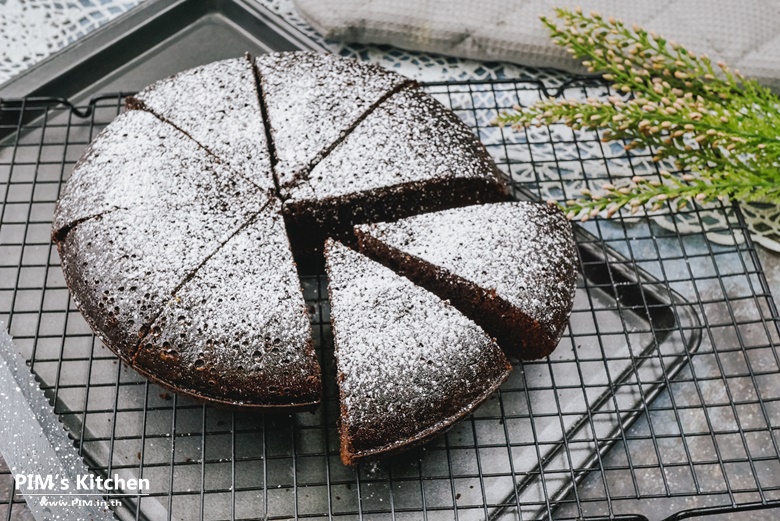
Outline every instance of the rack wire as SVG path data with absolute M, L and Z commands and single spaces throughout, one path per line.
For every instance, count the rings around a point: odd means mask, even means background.
M 289 416 L 248 414 L 202 406 L 161 390 L 121 364 L 93 335 L 71 301 L 49 234 L 54 203 L 77 158 L 92 138 L 122 110 L 123 95 L 96 97 L 88 107 L 75 108 L 60 99 L 0 100 L 0 314 L 93 473 L 150 479 L 149 495 L 128 498 L 115 512 L 122 519 L 353 519 L 380 520 L 656 519 L 780 506 L 780 370 L 778 313 L 738 207 L 690 208 L 685 216 L 702 221 L 714 211 L 729 225 L 720 231 L 733 237 L 732 246 L 713 244 L 703 235 L 668 231 L 646 216 L 624 216 L 607 221 L 595 219 L 578 226 L 582 271 L 570 325 L 558 349 L 548 360 L 520 363 L 497 395 L 444 436 L 393 461 L 346 468 L 339 462 L 336 423 L 338 414 L 325 276 L 321 272 L 301 275 L 325 377 L 325 401 L 319 411 Z M 424 87 L 470 124 L 507 175 L 518 198 L 567 199 L 581 188 L 636 175 L 659 176 L 650 153 L 607 146 L 594 134 L 552 126 L 519 133 L 490 125 L 497 112 L 547 96 L 585 97 L 609 94 L 606 85 L 575 81 L 551 93 L 535 82 L 500 82 L 428 84 Z M 28 516 L 8 468 L 0 465 L 0 518 L 10 520 Z

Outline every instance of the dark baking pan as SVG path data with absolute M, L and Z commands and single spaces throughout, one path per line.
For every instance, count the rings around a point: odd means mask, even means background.
M 22 111 L 16 100 L 49 97 L 63 99 L 81 105 L 102 93 L 137 90 L 157 80 L 186 69 L 214 61 L 238 56 L 247 51 L 255 55 L 276 51 L 313 50 L 324 51 L 323 47 L 277 15 L 256 2 L 239 0 L 150 0 L 0 86 L 0 101 L 3 109 L 0 113 L 0 140 L 9 134 L 8 128 L 17 125 L 21 114 L 32 115 L 31 111 Z

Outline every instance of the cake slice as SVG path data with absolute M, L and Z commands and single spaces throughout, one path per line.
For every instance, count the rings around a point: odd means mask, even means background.
M 117 209 L 128 209 L 146 205 L 152 213 L 157 205 L 170 209 L 186 206 L 212 207 L 219 201 L 224 207 L 231 198 L 247 203 L 237 206 L 256 211 L 267 201 L 267 195 L 258 193 L 257 187 L 234 174 L 182 132 L 146 112 L 132 111 L 120 115 L 96 137 L 77 163 L 55 206 L 52 231 L 54 237 L 64 236 L 74 224 Z
M 263 54 L 256 59 L 260 87 L 268 118 L 267 122 L 276 158 L 275 170 L 280 187 L 286 187 L 294 183 L 298 176 L 306 173 L 311 166 L 328 152 L 374 105 L 411 80 L 376 66 L 333 55 L 309 52 Z
M 269 190 L 275 188 L 270 157 L 252 60 L 247 54 L 245 57 L 219 61 L 187 70 L 152 84 L 126 100 L 128 108 L 145 110 L 176 126 L 234 170 L 249 179 L 262 189 Z
M 357 226 L 356 232 L 361 250 L 403 274 L 442 298 L 447 299 L 495 338 L 508 354 L 524 359 L 536 359 L 546 356 L 555 349 L 566 326 L 574 298 L 577 272 L 577 254 L 571 226 L 562 213 L 552 205 L 527 202 L 508 202 L 465 207 L 411 217 L 392 223 L 382 223 Z
M 446 302 L 388 269 L 338 242 L 328 240 L 325 248 L 341 410 L 340 428 L 341 460 L 350 466 L 368 458 L 381 457 L 424 443 L 465 417 L 488 398 L 510 374 L 511 366 L 497 345 L 475 324 Z
M 190 279 L 180 287 L 151 326 L 133 360 L 134 367 L 140 372 L 177 392 L 210 402 L 269 410 L 315 407 L 320 402 L 321 388 L 320 370 L 312 344 L 310 322 L 280 212 L 280 204 L 275 200 L 202 265 Z
M 451 111 L 415 86 L 409 86 L 392 95 L 361 121 L 350 134 L 301 181 L 288 190 L 285 211 L 295 237 L 294 246 L 299 251 L 317 250 L 326 236 L 341 233 L 348 237 L 352 235 L 352 226 L 357 223 L 392 220 L 424 212 L 478 203 L 507 200 L 506 189 L 499 171 L 483 146 L 467 125 Z
M 107 128 L 73 173 L 55 210 L 53 237 L 60 256 L 66 281 L 76 303 L 94 331 L 124 361 L 131 359 L 146 328 L 169 299 L 174 289 L 269 201 L 269 195 L 258 192 L 255 186 L 234 174 L 177 130 L 147 113 L 137 112 L 121 116 Z M 143 155 L 134 163 L 128 154 L 132 152 Z M 146 141 L 141 137 L 144 131 L 151 131 Z M 140 147 L 132 151 L 124 145 Z
M 111 211 L 78 224 L 56 242 L 66 281 L 77 307 L 101 340 L 125 362 L 131 361 L 141 338 L 177 288 L 197 267 L 201 262 L 219 248 L 252 214 L 243 212 L 224 214 L 218 204 L 211 208 L 195 205 L 176 209 L 146 206 Z

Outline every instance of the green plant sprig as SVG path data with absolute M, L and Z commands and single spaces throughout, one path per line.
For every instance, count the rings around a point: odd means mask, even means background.
M 616 94 L 603 99 L 589 98 L 585 101 L 550 98 L 525 108 L 516 106 L 514 112 L 499 114 L 498 122 L 520 130 L 532 125 L 541 126 L 561 122 L 575 129 L 599 132 L 602 140 L 623 142 L 625 150 L 650 149 L 656 162 L 672 160 L 680 173 L 673 175 L 663 170 L 660 180 L 631 179 L 618 186 L 607 184 L 595 192 L 584 190 L 580 199 L 567 201 L 562 206 L 570 218 L 587 219 L 605 212 L 608 217 L 625 207 L 636 213 L 642 206 L 658 210 L 669 203 L 677 209 L 699 202 L 721 199 L 780 202 L 780 101 L 772 92 L 721 63 L 714 65 L 707 56 L 698 56 L 681 46 L 636 26 L 631 28 L 612 18 L 606 19 L 597 13 L 586 15 L 580 10 L 555 9 L 560 25 L 545 17 L 541 18 L 554 40 L 583 62 L 590 72 L 597 72 L 613 83 Z

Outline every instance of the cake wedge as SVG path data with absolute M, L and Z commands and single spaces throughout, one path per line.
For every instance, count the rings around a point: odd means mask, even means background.
M 319 404 L 321 392 L 321 374 L 313 346 L 310 322 L 285 230 L 278 200 L 272 198 L 269 204 L 236 233 L 217 251 L 203 262 L 199 268 L 175 293 L 151 325 L 132 361 L 135 369 L 168 388 L 202 401 L 268 411 L 313 409 Z
M 542 358 L 555 350 L 567 324 L 575 293 L 578 259 L 571 226 L 560 210 L 550 204 L 527 202 L 507 202 L 472 206 L 418 215 L 394 222 L 360 225 L 355 228 L 360 250 L 433 292 L 441 298 L 450 300 L 454 306 L 483 327 L 510 356 L 528 360 Z
M 402 76 L 379 67 L 344 58 L 336 55 L 311 52 L 282 52 L 262 55 L 255 60 L 261 94 L 267 116 L 266 123 L 274 152 L 275 170 L 279 186 L 283 189 L 295 183 L 300 175 L 304 174 L 334 146 L 378 103 L 393 92 L 412 81 Z
M 127 108 L 147 111 L 178 128 L 236 172 L 250 180 L 262 190 L 271 190 L 275 187 L 270 156 L 252 59 L 248 54 L 243 57 L 219 61 L 190 69 L 154 83 L 126 100 Z
M 367 257 L 336 241 L 328 240 L 325 249 L 340 401 L 340 435 L 341 459 L 348 466 L 364 460 L 387 456 L 421 444 L 438 435 L 469 414 L 492 395 L 510 374 L 511 366 L 499 347 L 475 324 L 445 301 Z
M 296 251 L 318 251 L 327 235 L 345 240 L 352 236 L 352 226 L 358 223 L 394 220 L 420 213 L 473 204 L 507 200 L 507 190 L 500 172 L 484 147 L 470 129 L 456 114 L 413 84 L 400 90 L 381 103 L 356 126 L 354 130 L 295 185 L 288 189 L 285 204 L 286 219 L 292 231 L 296 231 L 293 246 Z

